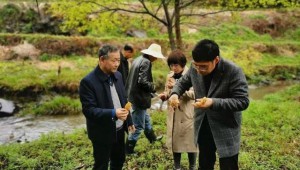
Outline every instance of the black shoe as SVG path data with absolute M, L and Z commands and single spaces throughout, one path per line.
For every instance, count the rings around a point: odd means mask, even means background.
M 136 144 L 136 141 L 131 140 L 127 140 L 126 143 L 125 147 L 126 145 L 125 152 L 127 154 L 134 154 L 135 152 L 134 153 L 134 148 Z
M 155 141 L 159 141 L 164 137 L 161 135 L 157 137 L 154 132 L 152 128 L 151 130 L 147 131 L 144 131 L 146 137 L 149 141 L 150 143 L 154 143 Z

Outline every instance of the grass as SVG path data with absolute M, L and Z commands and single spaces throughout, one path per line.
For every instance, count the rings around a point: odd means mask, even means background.
M 300 53 L 297 54 L 292 56 L 285 56 L 281 55 L 281 56 L 269 54 L 265 54 L 263 57 L 263 60 L 262 60 L 257 63 L 258 65 L 258 67 L 265 67 L 274 65 L 278 65 L 293 66 L 297 63 L 297 64 L 300 63 Z
M 47 98 L 42 101 L 39 101 L 39 104 L 35 104 L 35 102 L 30 102 L 26 103 L 26 105 L 22 111 L 21 109 L 21 116 L 28 114 L 39 115 L 73 115 L 80 114 L 81 112 L 81 104 L 79 100 L 80 99 L 73 99 L 69 97 L 65 96 L 56 95 L 56 96 Z
M 41 57 L 42 61 L 32 61 L 28 60 L 22 61 L 0 61 L 0 87 L 12 92 L 25 91 L 29 89 L 32 91 L 40 91 L 44 93 L 55 90 L 63 92 L 76 93 L 77 91 L 80 80 L 97 65 L 97 57 L 73 56 L 67 57 L 43 55 Z M 259 83 L 261 80 L 266 79 L 273 81 L 280 79 L 293 79 L 299 76 L 300 60 L 300 53 L 296 51 L 290 57 L 283 54 L 262 53 L 247 45 L 238 45 L 232 46 L 223 44 L 221 48 L 222 57 L 226 58 L 235 62 L 244 69 L 244 72 L 249 79 L 249 83 Z M 164 86 L 165 78 L 169 71 L 166 61 L 160 60 L 154 62 L 152 71 L 157 90 L 161 90 Z M 190 62 L 189 54 L 186 54 L 188 57 Z M 60 68 L 60 74 L 57 73 Z
M 50 91 L 55 88 L 60 88 L 66 90 L 64 91 L 76 92 L 78 88 L 79 82 L 83 77 L 91 71 L 97 66 L 98 58 L 94 57 L 85 57 L 81 57 L 61 58 L 53 58 L 55 59 L 44 58 L 45 62 L 35 61 L 13 61 L 15 62 L 7 61 L 0 61 L 0 86 L 5 87 L 13 91 L 21 91 L 27 88 L 39 89 L 45 92 Z M 153 63 L 153 75 L 158 88 L 162 88 L 164 85 L 165 77 L 169 69 L 164 61 L 157 61 Z M 60 75 L 57 74 L 60 67 Z
M 97 65 L 97 59 L 90 57 L 76 57 L 69 59 L 63 59 L 53 60 L 45 62 L 23 61 L 13 61 L 15 62 L 7 61 L 0 61 L 0 86 L 6 87 L 14 91 L 21 91 L 28 87 L 32 87 L 40 89 L 43 89 L 43 91 L 46 91 L 57 86 L 64 85 L 69 85 L 76 84 L 78 88 L 79 80 L 90 71 Z M 60 73 L 58 76 L 58 70 L 60 66 Z
M 211 27 L 212 26 L 206 27 L 201 27 L 201 30 L 197 31 L 199 32 L 195 34 L 185 34 L 182 36 L 186 39 L 192 39 L 197 40 L 206 38 L 209 39 L 220 40 L 224 40 L 224 41 L 229 39 L 235 41 L 255 41 L 260 38 L 260 41 L 271 41 L 272 39 L 269 35 L 265 34 L 266 35 L 259 35 L 249 28 L 244 26 L 231 24 L 221 24 Z
M 300 85 L 294 85 L 292 87 L 274 94 L 268 95 L 262 100 L 252 100 L 249 108 L 243 112 L 242 137 L 241 149 L 239 159 L 240 169 L 250 170 L 281 169 L 297 169 L 300 165 L 299 155 L 300 137 L 299 131 L 300 127 Z M 91 169 L 93 162 L 91 146 L 90 142 L 84 129 L 78 129 L 72 134 L 55 133 L 44 135 L 38 140 L 29 143 L 4 145 L 0 145 L 0 169 L 74 169 L 78 167 L 82 167 L 82 169 Z M 165 144 L 166 139 L 164 136 L 163 140 L 152 145 L 148 142 L 144 135 L 142 135 L 136 146 L 137 155 L 132 156 L 128 156 L 126 160 L 125 169 L 158 169 L 160 170 L 172 168 L 172 155 L 168 153 Z M 157 134 L 166 134 L 166 112 L 151 111 L 153 126 Z M 187 167 L 189 163 L 185 154 L 182 161 L 183 166 Z M 218 162 L 215 167 L 218 169 Z
M 252 101 L 248 110 L 244 113 L 243 124 L 241 162 L 245 161 L 249 164 L 245 164 L 245 169 L 296 169 L 300 166 L 299 155 L 299 149 L 300 141 L 299 132 L 300 126 L 298 122 L 300 121 L 300 105 L 299 101 L 300 95 L 300 86 L 298 85 L 278 93 L 266 96 L 263 100 Z

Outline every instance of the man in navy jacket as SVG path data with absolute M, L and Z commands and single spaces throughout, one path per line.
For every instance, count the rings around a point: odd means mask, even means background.
M 92 143 L 93 147 L 94 165 L 93 169 L 105 170 L 108 169 L 108 164 L 110 161 L 110 169 L 121 170 L 125 159 L 125 131 L 129 130 L 134 131 L 135 129 L 133 125 L 131 117 L 128 110 L 124 109 L 127 99 L 126 101 L 125 89 L 121 74 L 117 70 L 120 63 L 120 52 L 116 47 L 109 45 L 104 45 L 99 51 L 99 59 L 98 66 L 91 72 L 81 80 L 79 91 L 83 114 L 85 115 L 86 119 L 88 136 Z

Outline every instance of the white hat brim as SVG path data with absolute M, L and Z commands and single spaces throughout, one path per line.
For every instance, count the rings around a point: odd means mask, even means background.
M 152 56 L 156 58 L 159 58 L 164 59 L 165 58 L 162 54 L 148 49 L 145 49 L 140 52 L 151 56 Z

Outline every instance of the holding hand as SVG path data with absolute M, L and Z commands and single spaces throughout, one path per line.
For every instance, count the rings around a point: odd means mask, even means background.
M 135 131 L 136 130 L 134 125 L 130 125 L 132 126 L 128 126 L 128 129 L 129 133 L 134 133 Z
M 171 95 L 171 97 L 169 99 L 169 105 L 174 108 L 178 108 L 179 104 L 179 103 L 178 95 L 177 94 L 175 94 Z
M 167 94 L 163 93 L 162 93 L 157 96 L 163 101 L 167 100 Z
M 207 108 L 211 107 L 212 103 L 213 105 L 213 100 L 210 98 L 202 97 L 204 98 L 196 99 L 196 102 L 194 103 L 193 104 L 195 108 Z
M 126 120 L 129 113 L 129 111 L 123 108 L 119 108 L 117 109 L 116 110 L 116 117 L 121 120 L 124 121 Z

